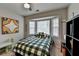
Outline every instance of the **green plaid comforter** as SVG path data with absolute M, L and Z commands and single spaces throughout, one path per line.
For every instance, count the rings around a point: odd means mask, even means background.
M 13 51 L 18 53 L 22 55 L 26 55 L 35 56 L 49 56 L 50 54 L 49 50 L 51 42 L 52 42 L 52 39 L 47 37 L 48 38 L 38 38 L 34 36 L 30 36 L 32 37 L 29 37 L 25 39 L 24 39 L 21 41 L 20 41 L 14 46 Z

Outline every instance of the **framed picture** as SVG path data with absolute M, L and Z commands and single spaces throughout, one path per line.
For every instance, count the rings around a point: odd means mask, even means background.
M 2 23 L 2 34 L 6 34 L 17 33 L 19 32 L 19 21 L 14 19 L 3 17 L 1 17 Z

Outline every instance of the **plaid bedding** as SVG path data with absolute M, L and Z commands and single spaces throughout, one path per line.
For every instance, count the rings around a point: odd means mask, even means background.
M 13 51 L 18 53 L 22 55 L 35 56 L 49 56 L 50 54 L 49 50 L 52 39 L 50 38 L 52 37 L 48 38 L 49 37 L 43 38 L 38 38 L 34 36 L 30 36 L 32 37 L 29 37 L 25 39 L 24 39 L 21 41 L 20 41 L 14 46 Z

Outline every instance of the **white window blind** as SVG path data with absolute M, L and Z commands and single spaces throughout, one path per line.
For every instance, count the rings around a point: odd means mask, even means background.
M 35 22 L 34 21 L 30 21 L 29 24 L 29 34 L 35 34 Z
M 46 21 L 38 21 L 37 24 L 37 33 L 42 32 L 49 34 L 50 34 L 50 21 L 48 20 L 44 20 Z
M 54 18 L 52 21 L 52 25 L 53 23 L 52 28 L 53 32 L 52 30 L 53 33 L 53 37 L 54 36 L 58 37 L 59 35 L 59 19 L 58 18 Z
M 42 20 L 38 20 L 30 21 L 29 24 L 29 34 L 34 34 L 40 32 L 44 32 L 48 34 L 52 34 L 50 35 L 58 37 L 59 35 L 59 18 L 52 18 L 54 19 Z M 51 23 L 50 24 L 50 22 L 51 22 Z

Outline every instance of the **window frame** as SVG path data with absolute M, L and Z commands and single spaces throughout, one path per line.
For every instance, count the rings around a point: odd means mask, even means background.
M 32 20 L 30 21 L 29 22 L 29 33 L 30 35 L 34 35 L 35 33 L 35 29 L 36 25 L 34 24 L 34 34 L 30 34 L 30 22 L 34 22 L 35 23 L 36 22 Z
M 55 37 L 60 37 L 59 36 L 60 27 L 59 29 L 60 25 L 59 26 L 60 22 L 59 19 L 60 18 L 56 17 L 55 18 L 52 19 L 54 20 L 50 19 L 52 20 L 50 21 L 56 20 L 55 19 L 57 18 L 58 20 L 58 26 L 53 26 L 55 24 L 52 22 L 52 25 L 53 28 L 58 28 L 58 35 L 56 36 L 55 36 L 53 31 L 52 29 L 53 34 L 51 34 Z
M 34 33 L 34 34 L 30 34 L 30 31 L 29 32 L 30 35 L 32 35 L 36 34 L 37 32 L 37 22 L 42 21 L 49 21 L 49 36 L 50 34 L 50 19 L 47 19 L 43 20 L 30 20 L 29 23 L 31 22 L 35 22 Z M 28 29 L 30 30 L 30 28 Z M 29 25 L 30 27 L 30 24 Z
M 49 21 L 49 36 L 51 34 L 50 31 L 50 27 L 51 23 L 50 25 L 50 19 L 45 19 L 47 20 L 39 20 L 36 22 L 43 21 Z M 38 25 L 37 24 L 37 26 L 38 26 Z
M 53 25 L 51 21 L 55 19 L 56 18 L 57 18 L 59 23 L 58 24 L 60 24 L 60 23 L 59 17 L 54 17 L 52 18 L 44 19 L 40 20 L 38 17 L 38 20 L 31 20 L 29 21 L 34 21 L 35 23 L 35 29 L 34 27 L 35 31 L 35 34 L 37 33 L 37 22 L 42 21 L 47 21 L 48 19 L 49 23 L 49 35 L 53 36 L 51 35 L 53 35 L 53 31 L 52 27 Z M 60 25 L 59 25 L 58 28 L 58 36 L 56 37 L 60 37 L 59 36 L 60 27 L 59 29 Z M 30 31 L 29 33 L 30 35 L 34 35 L 34 34 L 30 34 Z M 57 27 L 56 25 L 55 27 Z M 54 28 L 54 27 L 53 26 L 53 28 Z M 52 33 L 51 34 L 51 32 L 52 32 Z

